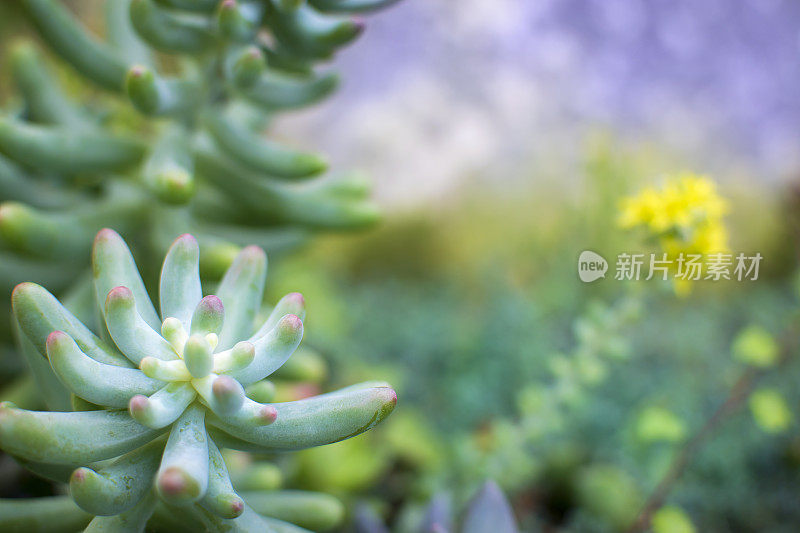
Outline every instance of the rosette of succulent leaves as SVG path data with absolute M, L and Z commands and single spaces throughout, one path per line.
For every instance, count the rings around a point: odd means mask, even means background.
M 364 24 L 350 16 L 390 5 L 395 0 L 119 0 L 104 2 L 105 13 L 87 12 L 91 21 L 105 20 L 105 40 L 89 32 L 59 0 L 19 0 L 45 44 L 96 90 L 80 102 L 61 86 L 32 43 L 13 46 L 11 64 L 20 99 L 0 114 L 0 225 L 0 289 L 9 290 L 19 282 L 34 280 L 59 293 L 71 285 L 86 268 L 87 244 L 101 227 L 115 227 L 152 266 L 177 234 L 193 233 L 202 245 L 201 273 L 217 280 L 242 245 L 256 244 L 271 252 L 303 241 L 310 231 L 361 228 L 379 217 L 363 178 L 354 174 L 328 175 L 324 158 L 263 136 L 273 116 L 316 103 L 331 94 L 339 82 L 336 74 L 319 71 L 319 66 L 361 33 Z
M 280 299 L 264 322 L 256 324 L 266 277 L 266 253 L 256 246 L 246 247 L 238 254 L 213 295 L 203 296 L 199 271 L 199 244 L 193 236 L 183 235 L 169 248 L 161 272 L 159 290 L 160 314 L 152 304 L 129 248 L 118 234 L 106 228 L 95 237 L 92 255 L 94 292 L 102 330 L 96 335 L 41 286 L 27 281 L 16 287 L 11 298 L 21 343 L 30 358 L 41 389 L 53 411 L 29 411 L 6 402 L 0 405 L 0 448 L 35 473 L 55 480 L 69 476 L 69 496 L 0 502 L 0 531 L 74 531 L 88 524 L 87 531 L 187 530 L 303 532 L 294 525 L 258 514 L 234 488 L 220 450 L 226 448 L 252 452 L 273 453 L 327 444 L 350 438 L 375 426 L 395 408 L 396 394 L 386 383 L 370 382 L 302 400 L 270 404 L 253 401 L 248 393 L 288 360 L 303 335 L 304 299 L 295 292 Z

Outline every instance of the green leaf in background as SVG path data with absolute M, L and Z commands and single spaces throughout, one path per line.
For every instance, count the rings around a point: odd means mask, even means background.
M 682 420 L 670 411 L 664 408 L 655 406 L 651 406 L 646 408 L 640 413 L 636 423 L 636 437 L 640 440 L 646 442 L 655 442 L 659 441 L 672 442 L 678 442 L 684 439 L 686 432 L 686 427 Z
M 643 496 L 641 491 L 632 477 L 627 473 L 613 465 L 607 464 L 598 464 L 586 468 L 581 474 L 578 481 L 578 497 L 582 506 L 592 516 L 619 530 L 623 530 L 632 523 L 641 504 Z
M 442 466 L 443 461 L 444 447 L 439 435 L 426 423 L 423 413 L 414 409 L 407 409 L 392 419 L 392 423 L 385 428 L 386 444 L 400 457 L 409 463 L 422 469 L 434 470 Z
M 779 433 L 785 431 L 792 422 L 793 416 L 782 394 L 777 390 L 770 388 L 761 388 L 753 392 L 749 400 L 749 406 L 752 414 L 756 422 L 761 429 L 768 433 Z
M 779 357 L 779 349 L 777 344 L 770 333 L 763 328 L 756 325 L 751 325 L 740 331 L 736 337 L 732 346 L 732 353 L 735 358 L 740 361 L 750 365 L 763 368 L 773 366 L 777 361 Z
M 681 509 L 675 506 L 665 506 L 658 510 L 654 515 L 652 521 L 653 533 L 695 533 L 696 529 L 687 514 Z
M 361 490 L 373 484 L 389 465 L 390 458 L 387 450 L 376 445 L 372 438 L 353 439 L 331 445 L 325 448 L 310 448 L 299 453 L 299 476 L 304 486 L 314 489 L 323 489 L 327 492 L 356 491 Z

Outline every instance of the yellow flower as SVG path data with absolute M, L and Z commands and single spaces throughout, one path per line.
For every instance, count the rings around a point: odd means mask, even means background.
M 727 212 L 727 202 L 717 194 L 715 183 L 705 176 L 690 174 L 682 174 L 668 179 L 660 189 L 648 188 L 634 196 L 623 199 L 621 207 L 620 225 L 624 228 L 643 226 L 656 233 L 679 229 L 687 230 L 703 222 L 720 219 Z
M 716 184 L 707 176 L 684 173 L 667 178 L 660 188 L 648 187 L 633 196 L 624 198 L 620 205 L 619 226 L 626 229 L 642 228 L 649 237 L 657 242 L 661 251 L 667 253 L 669 259 L 674 262 L 682 254 L 705 255 L 728 252 L 728 235 L 723 219 L 728 210 L 728 202 L 718 194 Z M 680 295 L 689 292 L 689 283 L 684 280 L 676 280 L 675 289 Z

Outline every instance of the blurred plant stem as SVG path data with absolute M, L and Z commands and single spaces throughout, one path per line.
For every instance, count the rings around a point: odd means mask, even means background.
M 632 525 L 628 528 L 627 533 L 642 533 L 649 530 L 654 513 L 663 506 L 670 493 L 697 454 L 712 437 L 718 428 L 747 401 L 760 379 L 766 374 L 784 365 L 797 350 L 797 339 L 800 334 L 800 310 L 797 310 L 791 319 L 781 342 L 781 356 L 778 364 L 770 368 L 747 367 L 734 384 L 727 398 L 709 417 L 706 421 L 687 441 L 674 458 L 665 474 L 645 502 Z

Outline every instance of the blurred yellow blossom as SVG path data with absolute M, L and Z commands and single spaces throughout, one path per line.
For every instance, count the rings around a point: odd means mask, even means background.
M 656 234 L 676 232 L 685 236 L 687 232 L 699 231 L 703 233 L 702 238 L 714 240 L 719 228 L 713 227 L 715 222 L 719 222 L 728 209 L 727 203 L 717 192 L 715 183 L 705 176 L 686 173 L 668 179 L 661 188 L 650 187 L 631 197 L 625 198 L 622 203 L 622 211 L 619 222 L 623 228 L 632 228 L 642 226 Z
M 718 192 L 715 183 L 707 176 L 686 173 L 668 177 L 660 187 L 649 187 L 632 196 L 622 199 L 618 224 L 624 229 L 643 229 L 651 240 L 655 241 L 673 265 L 681 264 L 685 255 L 707 255 L 728 252 L 728 234 L 723 219 L 728 210 L 728 203 Z M 686 280 L 675 279 L 675 289 L 680 295 L 688 292 L 690 284 Z

